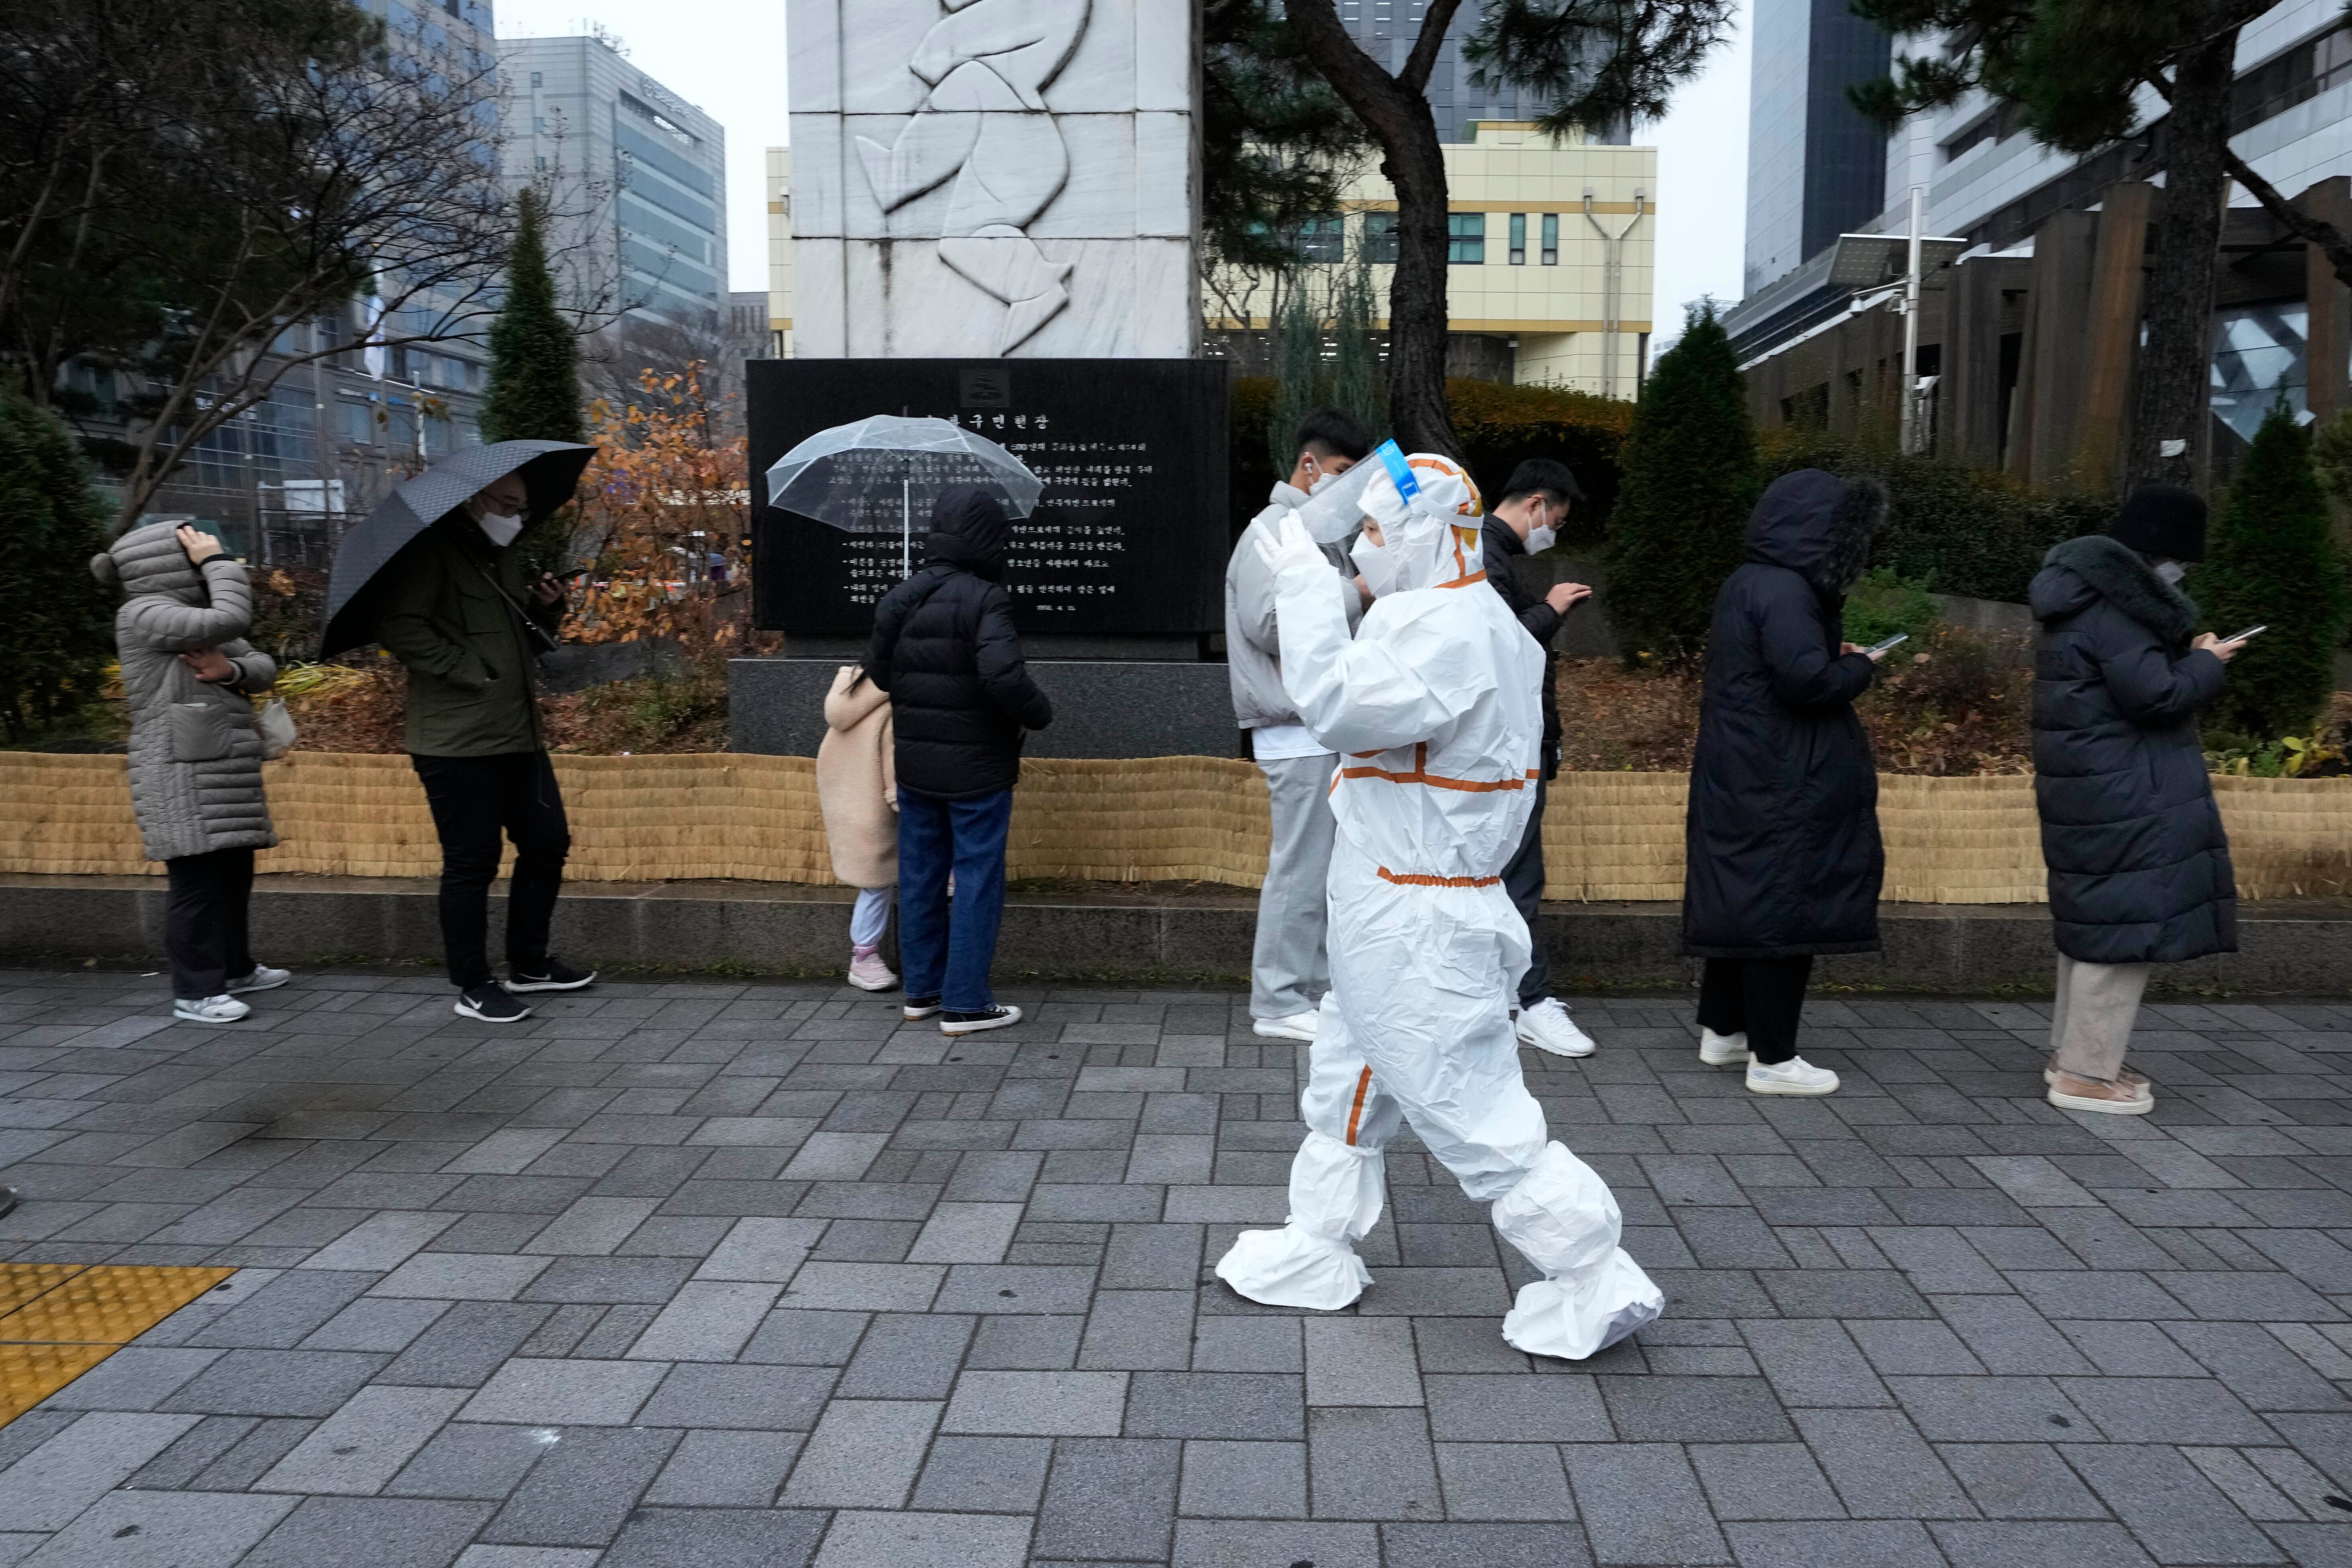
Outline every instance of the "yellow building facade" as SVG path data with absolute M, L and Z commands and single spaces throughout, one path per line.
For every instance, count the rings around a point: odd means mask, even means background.
M 1460 357 L 1521 384 L 1551 384 L 1631 400 L 1642 381 L 1649 333 L 1657 195 L 1655 149 L 1570 138 L 1557 144 L 1527 122 L 1481 121 L 1472 141 L 1444 145 L 1450 195 L 1449 330 L 1459 338 L 1486 340 Z M 1339 212 L 1303 236 L 1311 283 L 1327 285 L 1344 268 L 1369 257 L 1377 305 L 1385 308 L 1392 269 L 1394 195 L 1374 169 L 1349 182 Z M 767 149 L 770 318 L 787 358 L 792 354 L 793 287 L 790 149 Z M 1243 275 L 1204 279 L 1204 322 L 1210 332 L 1266 328 L 1273 300 L 1272 283 Z

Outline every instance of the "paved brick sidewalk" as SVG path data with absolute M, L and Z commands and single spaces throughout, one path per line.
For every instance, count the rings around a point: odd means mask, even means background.
M 239 1265 L 245 1272 L 1 1432 L 0 1561 L 55 1568 L 1017 1568 L 1025 1563 L 1412 1568 L 1707 1564 L 2352 1563 L 2352 1006 L 2151 1007 L 2137 1059 L 2162 1086 L 2152 1119 L 2065 1118 L 2041 1102 L 2040 1007 L 1948 1002 L 1816 1003 L 1806 1051 L 1848 1077 L 1831 1100 L 1759 1100 L 1696 1060 L 1685 1004 L 1619 1000 L 1579 1008 L 1602 1049 L 1582 1064 L 1529 1057 L 1553 1129 L 1614 1184 L 1633 1249 L 1669 1293 L 1665 1319 L 1591 1364 L 1534 1363 L 1501 1344 L 1496 1322 L 1524 1268 L 1425 1157 L 1391 1152 L 1390 1211 L 1364 1250 L 1379 1279 L 1354 1313 L 1308 1317 L 1253 1308 L 1205 1272 L 1240 1224 L 1279 1222 L 1294 1121 L 1294 1050 L 1252 1037 L 1238 996 L 1053 992 L 1022 1028 L 956 1043 L 894 1023 L 896 1005 L 820 986 L 631 984 L 551 1001 L 520 1031 L 455 1020 L 436 982 L 348 973 L 307 977 L 226 1029 L 163 1024 L 159 980 L 80 973 L 0 974 L 0 1153 L 29 1200 L 0 1226 L 0 1256 L 24 1261 Z

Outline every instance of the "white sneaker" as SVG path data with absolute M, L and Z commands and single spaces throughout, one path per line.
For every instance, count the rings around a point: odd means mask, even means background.
M 1706 1064 L 1715 1066 L 1747 1063 L 1752 1058 L 1745 1031 L 1727 1036 L 1718 1034 L 1702 1025 L 1699 1049 L 1700 1059 Z
M 281 987 L 289 983 L 291 977 L 290 971 L 257 964 L 253 971 L 243 978 L 227 982 L 227 993 L 231 995 Z
M 1746 1085 L 1750 1092 L 1760 1094 L 1816 1096 L 1832 1093 L 1841 1086 L 1837 1073 L 1811 1065 L 1800 1058 L 1792 1058 L 1786 1062 L 1767 1065 L 1751 1059 L 1747 1069 Z
M 1548 997 L 1518 1013 L 1517 1035 L 1520 1041 L 1549 1054 L 1566 1058 L 1581 1058 L 1593 1054 L 1597 1044 L 1573 1022 L 1564 1003 L 1556 997 Z
M 870 993 L 888 990 L 898 984 L 898 976 L 887 967 L 877 952 L 854 956 L 845 974 L 849 984 Z
M 1283 1017 L 1254 1020 L 1254 1033 L 1261 1037 L 1287 1039 L 1311 1043 L 1318 1037 L 1319 1011 L 1311 1009 Z
M 208 998 L 197 999 L 174 999 L 173 1009 L 174 1019 L 203 1023 L 225 1023 L 243 1019 L 250 1014 L 251 1006 L 225 993 Z

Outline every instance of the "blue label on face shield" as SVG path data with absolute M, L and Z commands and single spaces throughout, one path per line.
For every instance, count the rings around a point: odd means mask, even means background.
M 1416 498 L 1420 488 L 1406 459 L 1395 441 L 1391 439 L 1381 444 L 1374 452 L 1386 468 L 1402 500 L 1409 504 Z

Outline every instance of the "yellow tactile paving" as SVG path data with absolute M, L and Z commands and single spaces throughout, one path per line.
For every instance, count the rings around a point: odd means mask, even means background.
M 140 1266 L 86 1266 L 0 1263 L 0 1424 L 11 1420 L 77 1378 L 139 1334 L 230 1277 L 233 1268 Z
M 0 1318 L 0 1342 L 125 1342 L 230 1276 L 232 1268 L 101 1266 L 86 1268 Z

